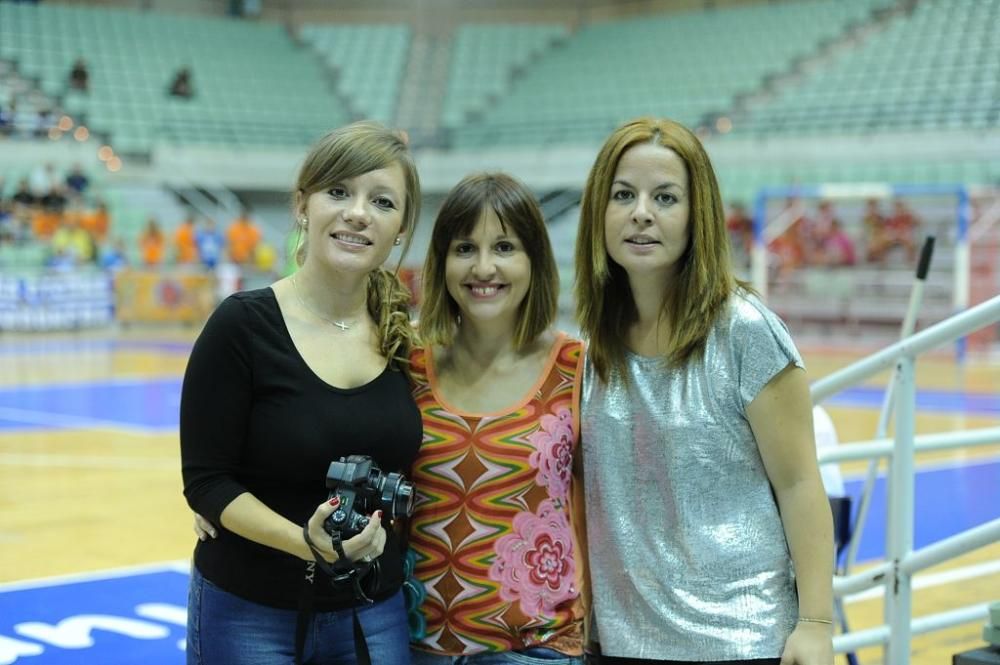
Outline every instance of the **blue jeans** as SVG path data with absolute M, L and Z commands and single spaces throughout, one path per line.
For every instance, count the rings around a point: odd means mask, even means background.
M 187 665 L 291 665 L 294 661 L 298 612 L 294 610 L 276 609 L 248 601 L 222 590 L 204 578 L 193 566 L 188 599 Z M 410 661 L 408 643 L 409 639 L 405 606 L 401 591 L 378 603 L 357 608 L 358 617 L 365 634 L 372 663 L 409 665 Z M 311 665 L 356 665 L 352 609 L 331 612 L 316 612 L 310 618 L 303 651 L 303 663 Z
M 412 665 L 583 665 L 584 661 L 582 657 L 568 656 L 554 650 L 543 647 L 531 647 L 520 651 L 494 652 L 489 652 L 466 656 L 453 656 L 437 655 L 415 649 L 412 652 Z

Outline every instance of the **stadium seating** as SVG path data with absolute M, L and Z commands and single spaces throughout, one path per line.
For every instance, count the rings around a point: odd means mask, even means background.
M 306 143 L 328 128 L 350 119 L 347 110 L 328 85 L 322 65 L 294 43 L 279 25 L 96 8 L 0 3 L 0 57 L 15 60 L 21 75 L 37 77 L 43 90 L 54 96 L 67 91 L 66 79 L 73 62 L 81 56 L 89 63 L 90 89 L 88 93 L 66 92 L 65 109 L 84 120 L 94 132 L 111 137 L 117 152 L 144 152 L 157 140 L 175 143 L 210 143 L 234 146 Z M 172 75 L 182 66 L 192 66 L 194 98 L 177 100 L 166 95 Z
M 356 116 L 370 118 L 389 124 L 394 120 L 410 39 L 410 28 L 404 25 L 336 25 L 311 24 L 301 27 L 300 38 L 322 57 L 325 64 L 336 76 L 336 88 Z
M 482 120 L 454 129 L 455 147 L 507 144 L 589 143 L 599 139 L 622 120 L 651 113 L 670 116 L 692 127 L 700 125 L 706 115 L 727 111 L 739 95 L 754 91 L 767 77 L 786 70 L 795 59 L 811 53 L 819 43 L 841 34 L 849 24 L 865 19 L 882 0 L 845 3 L 829 0 L 759 5 L 724 10 L 690 12 L 601 23 L 585 27 L 566 42 L 565 47 L 551 51 L 517 80 L 510 93 L 484 114 Z
M 441 121 L 444 127 L 452 128 L 466 123 L 470 113 L 483 110 L 511 87 L 514 76 L 557 42 L 566 39 L 568 31 L 565 26 L 553 24 L 518 24 L 514 25 L 472 24 L 459 26 L 454 37 L 450 70 Z
M 884 30 L 869 35 L 862 44 L 836 56 L 830 63 L 813 71 L 798 84 L 785 88 L 776 99 L 753 108 L 747 117 L 734 119 L 734 133 L 776 135 L 881 132 L 903 130 L 978 129 L 1000 125 L 1000 40 L 996 40 L 996 27 L 1000 21 L 1000 3 L 996 0 L 935 0 L 918 3 L 912 13 L 895 16 Z

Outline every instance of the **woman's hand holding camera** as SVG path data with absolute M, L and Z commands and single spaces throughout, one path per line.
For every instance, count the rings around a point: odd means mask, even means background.
M 371 561 L 382 554 L 386 541 L 386 533 L 381 527 L 382 510 L 378 510 L 370 516 L 369 522 L 360 533 L 353 537 L 343 541 L 342 545 L 347 558 L 352 561 Z M 323 525 L 326 520 L 339 507 L 339 497 L 334 498 L 320 505 L 310 519 L 308 525 L 310 537 L 315 544 L 317 549 L 328 562 L 334 562 L 339 558 L 333 549 L 331 539 L 328 533 L 324 530 Z
M 382 510 L 372 514 L 366 527 L 359 534 L 342 542 L 345 555 L 352 561 L 371 561 L 382 554 L 386 541 L 386 532 L 381 527 Z M 308 525 L 310 537 L 323 558 L 333 564 L 339 557 L 333 548 L 330 536 L 323 528 L 324 521 L 338 508 L 339 499 L 335 497 L 331 501 L 320 504 L 309 520 Z M 200 541 L 217 538 L 217 531 L 213 524 L 198 513 L 194 513 L 193 528 Z

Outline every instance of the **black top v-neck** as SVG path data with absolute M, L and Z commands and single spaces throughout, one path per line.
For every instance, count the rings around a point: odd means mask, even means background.
M 221 511 L 242 492 L 249 492 L 280 515 L 302 525 L 326 497 L 325 474 L 331 461 L 350 454 L 368 454 L 383 471 L 408 471 L 423 438 L 421 420 L 405 375 L 390 366 L 365 385 L 348 389 L 337 388 L 320 379 L 300 355 L 290 336 L 273 291 L 267 288 L 230 295 L 213 313 L 194 346 L 184 378 L 180 414 L 180 430 L 184 492 L 190 506 L 218 526 Z M 197 543 L 194 562 L 206 579 L 223 589 L 251 601 L 279 608 L 295 609 L 301 592 L 307 564 L 293 555 L 250 541 L 219 527 L 217 539 Z M 397 540 L 390 528 L 381 564 L 383 579 L 380 596 L 391 595 L 402 583 L 402 561 Z M 315 610 L 326 611 L 356 605 L 349 590 L 337 590 L 324 583 L 316 584 Z

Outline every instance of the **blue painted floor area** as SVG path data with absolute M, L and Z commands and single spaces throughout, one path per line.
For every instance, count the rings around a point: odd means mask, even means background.
M 0 356 L 7 355 L 25 356 L 32 355 L 52 355 L 69 353 L 131 351 L 137 351 L 175 355 L 188 355 L 193 347 L 191 342 L 178 342 L 143 340 L 116 340 L 110 339 L 76 340 L 25 340 L 5 343 L 0 349 Z
M 916 399 L 916 410 L 923 412 L 946 413 L 963 413 L 969 415 L 1000 415 L 1000 393 L 986 393 L 962 391 L 928 390 L 917 390 Z M 823 405 L 880 409 L 884 398 L 884 389 L 876 387 L 858 387 L 846 390 L 824 401 Z
M 60 429 L 68 427 L 83 428 L 95 422 L 142 428 L 152 431 L 169 431 L 177 428 L 181 385 L 181 378 L 153 380 L 93 382 L 77 384 L 38 386 L 22 386 L 0 389 L 0 430 L 21 429 L 36 429 L 48 422 L 50 427 Z M 17 417 L 23 411 L 23 420 Z
M 178 427 L 181 378 L 145 380 L 122 380 L 38 386 L 21 386 L 0 388 L 0 432 L 18 429 L 37 430 L 48 425 L 53 428 L 86 427 L 89 420 L 160 431 Z M 917 393 L 917 409 L 924 412 L 955 413 L 983 416 L 1000 415 L 1000 394 L 922 390 Z M 845 407 L 880 408 L 884 391 L 880 388 L 862 388 L 845 391 L 827 400 L 826 404 Z M 23 420 L 17 417 L 17 410 L 29 412 Z M 52 414 L 51 423 L 45 423 L 44 414 Z
M 914 526 L 914 548 L 918 549 L 971 528 L 1000 517 L 1000 460 L 942 468 L 918 469 L 915 480 Z M 878 477 L 874 488 L 867 520 L 863 530 L 857 558 L 859 562 L 883 559 L 885 551 L 887 508 L 885 477 Z M 863 479 L 845 482 L 845 491 L 853 499 L 855 514 L 864 483 Z
M 176 615 L 186 607 L 188 575 L 172 571 L 133 574 L 121 577 L 5 591 L 0 586 L 0 664 L 51 665 L 178 665 L 184 662 L 183 642 L 187 629 L 176 621 Z

